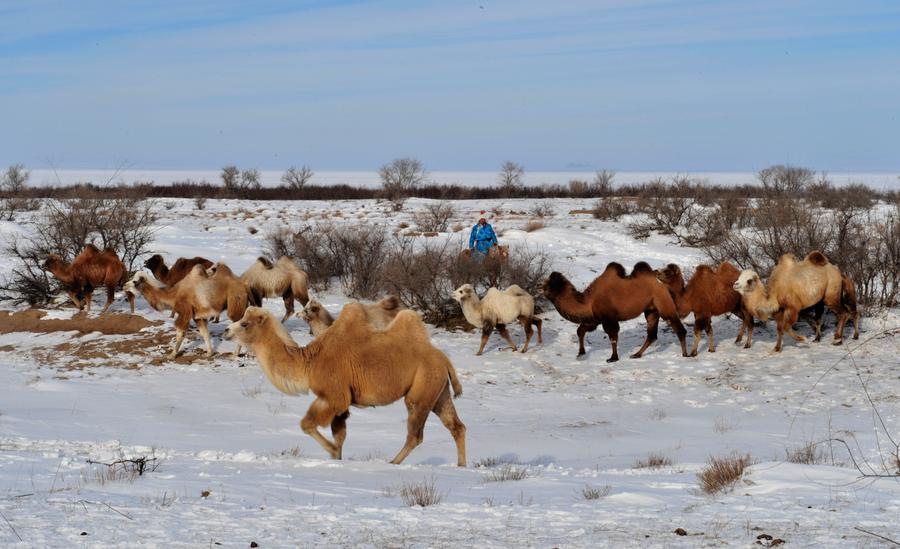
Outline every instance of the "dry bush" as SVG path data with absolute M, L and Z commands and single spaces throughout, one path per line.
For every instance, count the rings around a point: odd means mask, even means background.
M 734 454 L 720 458 L 710 457 L 708 466 L 697 474 L 702 491 L 708 494 L 713 494 L 730 490 L 742 477 L 745 469 L 754 463 L 749 454 Z
M 435 485 L 435 479 L 433 477 L 417 482 L 403 482 L 397 491 L 405 505 L 410 507 L 417 506 L 425 507 L 438 504 L 442 501 L 444 494 L 438 491 Z
M 638 469 L 645 468 L 659 468 L 672 465 L 673 461 L 669 457 L 659 453 L 652 453 L 646 458 L 637 460 L 632 467 Z
M 40 209 L 41 204 L 39 200 L 15 196 L 7 199 L 0 199 L 0 221 L 13 221 L 17 213 L 33 211 Z
M 197 210 L 203 210 L 205 209 L 208 198 L 203 196 L 198 196 L 194 198 L 194 203 Z
M 535 204 L 529 211 L 530 215 L 536 217 L 540 218 L 551 217 L 556 215 L 556 210 L 550 203 L 545 201 L 542 201 Z
M 518 189 L 522 187 L 524 178 L 524 168 L 520 165 L 511 161 L 505 161 L 498 175 L 498 180 L 501 190 L 507 197 L 515 194 Z
M 420 312 L 426 322 L 441 325 L 458 315 L 457 308 L 451 297 L 451 292 L 456 288 L 448 274 L 450 267 L 458 261 L 459 245 L 454 245 L 449 241 L 428 241 L 420 247 L 412 238 L 402 238 L 397 241 L 384 268 L 382 285 L 386 293 L 397 295 L 404 304 Z
M 281 180 L 287 187 L 294 189 L 303 189 L 315 174 L 309 166 L 304 165 L 300 168 L 292 166 L 282 175 Z
M 540 221 L 529 221 L 524 225 L 523 230 L 526 232 L 533 232 L 545 228 L 545 224 Z
M 27 187 L 27 183 L 30 178 L 30 172 L 21 164 L 16 164 L 8 167 L 5 173 L 0 178 L 0 189 L 14 196 L 21 194 Z
M 602 198 L 595 201 L 591 209 L 591 213 L 594 218 L 603 221 L 616 221 L 623 216 L 635 213 L 636 208 L 633 202 L 628 199 L 612 198 Z
M 471 466 L 475 468 L 488 468 L 495 467 L 502 464 L 517 464 L 519 463 L 516 458 L 512 457 L 494 456 L 490 456 L 485 458 L 481 458 L 475 461 Z
M 484 483 L 493 482 L 497 482 L 516 481 L 523 480 L 529 476 L 527 467 L 521 466 L 516 466 L 512 464 L 506 463 L 499 468 L 490 470 L 482 479 Z
M 94 470 L 94 475 L 91 477 L 82 476 L 85 482 L 96 482 L 104 486 L 107 482 L 123 481 L 126 482 L 132 482 L 147 472 L 153 472 L 157 471 L 161 463 L 157 457 L 140 456 L 135 458 L 118 460 L 108 463 L 91 460 L 87 460 L 88 464 L 100 466 Z
M 410 195 L 418 187 L 424 183 L 427 177 L 427 173 L 422 162 L 414 158 L 397 158 L 390 163 L 382 166 L 379 170 L 379 176 L 381 180 L 383 192 L 387 198 L 395 203 L 395 212 L 403 207 L 396 208 L 396 202 L 401 199 Z
M 435 203 L 427 204 L 424 209 L 415 213 L 413 219 L 419 230 L 425 232 L 446 232 L 451 218 L 456 215 L 455 209 L 451 203 L 442 201 Z
M 582 499 L 589 501 L 596 500 L 607 497 L 611 491 L 611 488 L 608 484 L 600 487 L 596 487 L 589 485 L 585 485 L 579 492 Z
M 591 196 L 591 186 L 589 182 L 583 180 L 573 179 L 568 182 L 568 188 L 570 196 L 574 198 L 586 198 Z
M 818 443 L 810 441 L 798 447 L 785 450 L 786 456 L 786 460 L 791 463 L 811 465 L 821 464 L 826 462 L 826 458 L 825 453 Z
M 129 198 L 83 198 L 69 201 L 47 201 L 43 215 L 31 223 L 32 231 L 26 237 L 14 237 L 5 243 L 3 252 L 16 263 L 9 277 L 0 284 L 0 298 L 33 305 L 48 302 L 59 290 L 57 281 L 43 270 L 42 265 L 50 253 L 58 254 L 66 261 L 72 261 L 89 242 L 101 249 L 113 248 L 130 272 L 134 270 L 139 257 L 148 253 L 155 231 L 153 224 L 157 218 L 152 201 Z

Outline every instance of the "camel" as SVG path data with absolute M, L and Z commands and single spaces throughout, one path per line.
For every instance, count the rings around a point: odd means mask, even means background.
M 80 310 L 84 307 L 90 312 L 93 290 L 98 287 L 105 286 L 107 291 L 107 300 L 101 312 L 106 313 L 113 301 L 116 288 L 122 286 L 127 277 L 127 269 L 114 250 L 108 248 L 101 251 L 92 244 L 87 244 L 84 249 L 69 265 L 58 255 L 50 253 L 42 268 L 51 272 L 62 284 L 75 306 Z M 135 306 L 135 298 L 133 293 L 125 292 L 133 315 Z
M 376 303 L 362 303 L 367 315 L 367 319 L 375 330 L 384 330 L 396 316 L 398 312 L 404 309 L 397 296 L 388 296 Z M 330 313 L 321 303 L 314 299 L 310 299 L 305 306 L 297 315 L 308 323 L 312 335 L 317 338 L 334 323 L 334 318 Z
M 838 320 L 833 344 L 840 345 L 843 339 L 843 328 L 850 313 L 849 296 L 845 296 L 844 281 L 839 269 L 834 265 L 818 250 L 809 253 L 803 261 L 798 262 L 793 254 L 784 254 L 770 275 L 768 285 L 764 286 L 758 274 L 751 270 L 743 270 L 734 285 L 734 289 L 742 295 L 743 304 L 750 314 L 766 322 L 770 316 L 776 319 L 777 337 L 774 352 L 781 352 L 784 332 L 799 342 L 804 342 L 806 338 L 793 331 L 793 325 L 797 320 L 801 310 L 822 302 L 835 313 Z M 855 290 L 851 290 L 853 303 L 855 301 Z
M 178 258 L 171 267 L 167 267 L 164 258 L 159 254 L 155 254 L 145 261 L 144 266 L 149 269 L 160 282 L 167 286 L 173 286 L 187 275 L 196 264 L 200 264 L 206 269 L 213 267 L 213 262 L 209 260 L 199 256 L 192 258 Z
M 308 303 L 308 287 L 307 274 L 296 266 L 293 260 L 286 256 L 282 256 L 274 265 L 266 258 L 260 257 L 239 277 L 247 283 L 254 295 L 254 304 L 262 305 L 262 298 L 282 296 L 286 311 L 281 322 L 285 322 L 294 312 L 294 298 L 304 306 Z
M 510 345 L 514 353 L 517 349 L 506 328 L 506 324 L 517 321 L 524 327 L 526 339 L 522 352 L 526 352 L 533 333 L 532 324 L 537 328 L 538 343 L 542 345 L 542 320 L 534 316 L 534 298 L 515 284 L 502 291 L 492 287 L 488 289 L 483 299 L 480 299 L 471 284 L 464 284 L 453 292 L 452 297 L 459 302 L 466 320 L 472 325 L 482 329 L 481 343 L 476 356 L 481 356 L 490 335 L 496 327 L 500 334 Z
M 509 256 L 509 245 L 496 245 L 489 248 L 487 258 L 496 260 L 502 263 L 507 263 Z M 472 259 L 473 250 L 467 248 L 460 252 L 460 259 Z
M 635 265 L 631 274 L 626 277 L 625 270 L 620 264 L 613 262 L 581 293 L 560 272 L 552 272 L 543 285 L 544 296 L 551 301 L 564 319 L 578 324 L 579 356 L 585 355 L 584 340 L 585 334 L 595 330 L 599 324 L 610 339 L 612 353 L 607 362 L 618 361 L 617 344 L 620 321 L 632 319 L 643 313 L 647 322 L 647 336 L 641 348 L 630 358 L 640 358 L 648 347 L 657 339 L 658 324 L 661 317 L 667 321 L 679 339 L 683 356 L 688 356 L 685 341 L 686 331 L 680 320 L 672 297 L 668 289 L 656 279 L 655 272 L 646 262 L 640 262 Z
M 711 318 L 715 316 L 732 313 L 742 319 L 742 324 L 735 343 L 740 343 L 749 324 L 752 334 L 752 317 L 743 309 L 741 295 L 733 289 L 733 285 L 741 272 L 728 261 L 722 263 L 715 269 L 707 265 L 699 265 L 686 286 L 681 269 L 677 264 L 671 264 L 657 271 L 657 279 L 668 287 L 673 297 L 679 317 L 683 319 L 689 314 L 694 313 L 694 338 L 690 356 L 697 356 L 702 333 L 706 331 L 708 342 L 708 352 L 713 353 L 716 349 Z M 750 335 L 746 346 L 750 346 Z
M 226 308 L 231 321 L 238 321 L 246 311 L 250 297 L 250 290 L 241 280 L 233 276 L 228 268 L 220 264 L 215 276 L 209 277 L 201 264 L 196 264 L 189 273 L 173 287 L 165 287 L 151 278 L 144 272 L 137 272 L 126 285 L 126 290 L 136 293 L 141 293 L 150 305 L 156 310 L 173 309 L 176 314 L 175 326 L 176 336 L 169 359 L 177 358 L 186 331 L 191 320 L 195 322 L 205 342 L 207 356 L 213 356 L 213 351 L 208 326 L 208 318 L 216 316 Z M 234 354 L 239 355 L 242 347 L 238 346 Z
M 302 431 L 315 439 L 334 459 L 341 459 L 350 406 L 363 407 L 385 406 L 403 397 L 408 413 L 406 443 L 390 463 L 399 464 L 423 439 L 423 431 L 429 412 L 435 412 L 456 442 L 458 466 L 465 467 L 465 426 L 458 418 L 450 393 L 450 385 L 456 397 L 461 396 L 462 389 L 453 366 L 447 356 L 431 344 L 427 330 L 417 313 L 408 310 L 400 311 L 385 331 L 377 331 L 369 323 L 364 306 L 358 303 L 347 304 L 333 325 L 306 347 L 299 347 L 272 314 L 260 307 L 249 307 L 241 320 L 231 324 L 225 334 L 226 339 L 234 339 L 251 348 L 264 372 L 276 388 L 290 395 L 312 392 L 316 397 L 300 424 Z M 317 428 L 331 425 L 333 443 L 321 434 Z

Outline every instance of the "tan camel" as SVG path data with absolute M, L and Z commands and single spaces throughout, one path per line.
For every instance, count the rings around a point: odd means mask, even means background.
M 385 331 L 375 331 L 369 323 L 364 307 L 357 303 L 349 303 L 333 325 L 306 347 L 299 347 L 272 314 L 262 308 L 250 307 L 241 320 L 230 325 L 225 335 L 251 348 L 264 372 L 276 388 L 289 395 L 312 392 L 316 397 L 300 424 L 303 431 L 315 439 L 335 459 L 341 459 L 350 406 L 367 407 L 388 405 L 403 397 L 408 413 L 406 443 L 390 463 L 399 464 L 422 441 L 424 428 L 429 412 L 435 412 L 456 441 L 458 466 L 465 467 L 465 426 L 458 418 L 450 393 L 451 384 L 456 397 L 462 390 L 452 364 L 444 353 L 432 346 L 424 324 L 414 311 L 401 311 Z M 334 442 L 321 434 L 317 428 L 331 425 Z
M 113 302 L 116 288 L 122 286 L 127 278 L 127 270 L 124 264 L 113 250 L 109 248 L 101 251 L 92 244 L 87 244 L 82 252 L 69 264 L 56 254 L 50 254 L 44 263 L 43 268 L 50 271 L 62 284 L 72 301 L 79 310 L 85 307 L 89 313 L 92 301 L 92 295 L 95 288 L 105 286 L 107 291 L 107 300 L 101 312 L 105 313 Z M 135 301 L 134 294 L 126 292 L 126 296 L 129 302 L 132 314 L 134 313 Z M 83 295 L 84 301 L 80 300 Z
M 388 296 L 377 302 L 373 303 L 362 303 L 366 311 L 368 320 L 376 330 L 384 330 L 396 316 L 398 312 L 404 309 L 397 296 Z M 333 316 L 321 303 L 314 299 L 310 299 L 305 306 L 297 315 L 309 324 L 311 334 L 315 337 L 322 335 L 334 322 Z

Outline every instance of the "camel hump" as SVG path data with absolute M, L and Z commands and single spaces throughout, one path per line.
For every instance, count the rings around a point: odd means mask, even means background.
M 734 265 L 727 261 L 723 261 L 718 267 L 718 273 L 732 275 L 736 278 L 740 272 Z
M 824 266 L 830 263 L 827 258 L 822 252 L 818 251 L 812 251 L 806 256 L 805 261 L 813 264 L 819 266 Z
M 622 278 L 626 278 L 626 271 L 624 267 L 620 263 L 616 262 L 611 262 L 605 267 L 604 274 L 610 272 Z
M 395 334 L 403 334 L 405 343 L 418 342 L 422 342 L 430 344 L 430 337 L 424 323 L 416 312 L 408 309 L 399 312 L 397 315 L 386 328 L 385 331 Z
M 506 288 L 505 293 L 515 296 L 526 296 L 531 295 L 515 283 Z
M 394 295 L 391 295 L 384 298 L 378 302 L 379 307 L 387 311 L 391 311 L 396 310 L 401 308 L 402 306 L 398 297 Z
M 634 265 L 631 275 L 633 277 L 641 276 L 649 274 L 655 274 L 655 272 L 649 264 L 643 261 L 640 261 Z
M 791 253 L 784 253 L 779 259 L 779 264 L 792 264 L 796 263 L 796 257 Z
M 256 261 L 261 264 L 264 268 L 268 269 L 272 269 L 273 265 L 270 260 L 265 257 L 261 256 L 259 256 Z

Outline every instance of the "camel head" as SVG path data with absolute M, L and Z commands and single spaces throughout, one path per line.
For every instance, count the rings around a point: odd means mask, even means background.
M 230 324 L 223 335 L 224 339 L 229 340 L 233 339 L 243 345 L 250 346 L 262 340 L 275 324 L 279 324 L 274 318 L 271 313 L 260 307 L 250 306 L 246 310 L 242 318 L 239 320 Z
M 65 262 L 63 260 L 59 255 L 51 253 L 47 258 L 42 265 L 42 269 L 49 271 L 63 266 Z
M 152 271 L 165 264 L 164 258 L 159 254 L 155 254 L 144 262 L 144 267 Z
M 471 284 L 465 284 L 454 290 L 452 295 L 453 299 L 461 303 L 466 300 L 470 300 L 477 297 L 474 288 Z
M 683 277 L 680 267 L 676 264 L 670 262 L 666 267 L 656 270 L 656 275 L 659 281 L 664 284 L 668 284 Z
M 560 294 L 567 286 L 571 286 L 571 283 L 567 280 L 565 276 L 558 272 L 554 271 L 550 275 L 544 282 L 542 285 L 542 293 L 546 298 L 551 299 Z
M 738 278 L 733 285 L 734 290 L 743 295 L 746 295 L 754 292 L 758 288 L 762 288 L 763 286 L 759 276 L 755 271 L 747 269 L 742 271 Z
M 302 310 L 296 315 L 308 323 L 313 320 L 318 319 L 323 310 L 323 307 L 321 303 L 314 299 L 310 299 Z
M 138 271 L 133 275 L 131 279 L 127 281 L 123 287 L 123 291 L 136 295 L 141 293 L 141 288 L 146 284 L 150 284 L 151 282 L 149 277 L 144 271 Z

